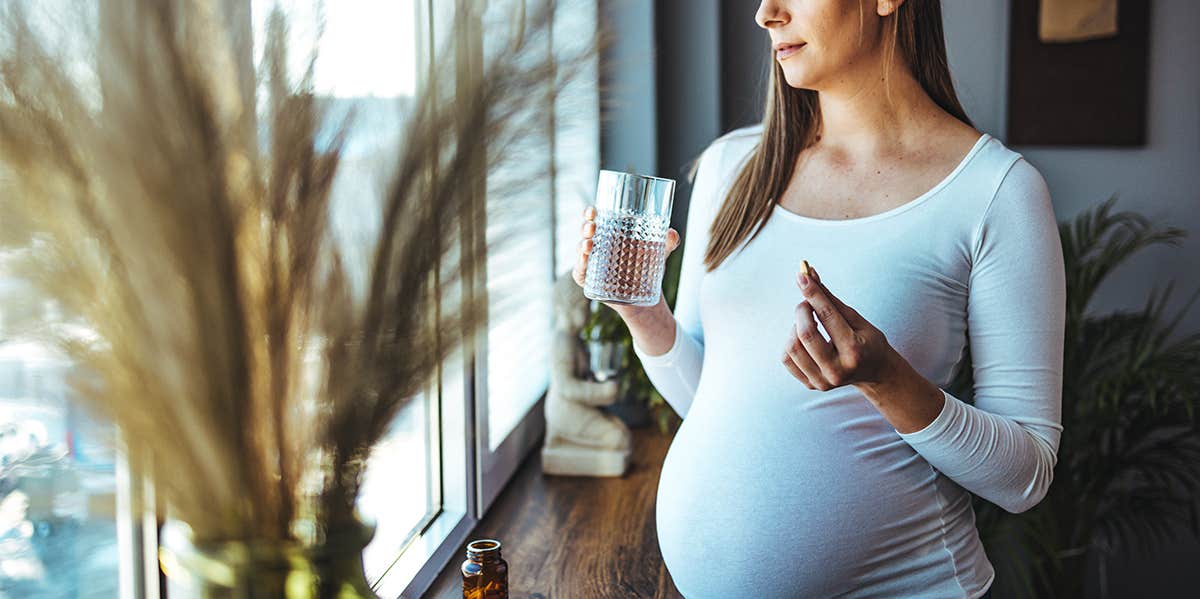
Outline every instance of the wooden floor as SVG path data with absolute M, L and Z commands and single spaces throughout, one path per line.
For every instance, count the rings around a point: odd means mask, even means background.
M 661 467 L 670 439 L 653 427 L 634 429 L 634 452 L 630 468 L 622 478 L 558 477 L 541 473 L 540 445 L 534 449 L 469 539 L 494 538 L 502 542 L 502 555 L 509 565 L 510 598 L 515 599 L 535 599 L 633 597 L 657 598 L 680 597 L 663 564 L 656 535 L 654 506 Z M 461 598 L 461 575 L 458 569 L 465 556 L 465 542 L 425 597 L 437 599 Z

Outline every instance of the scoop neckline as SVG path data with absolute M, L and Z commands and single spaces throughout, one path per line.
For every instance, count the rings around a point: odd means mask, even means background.
M 857 224 L 883 219 L 906 211 L 917 206 L 935 195 L 960 174 L 971 160 L 991 137 L 989 133 L 983 132 L 972 147 L 960 160 L 953 170 L 927 191 L 904 203 L 884 211 L 861 217 L 845 219 L 833 219 L 817 218 L 798 214 L 782 207 L 776 200 L 772 199 L 773 211 L 786 219 L 798 222 L 830 226 Z

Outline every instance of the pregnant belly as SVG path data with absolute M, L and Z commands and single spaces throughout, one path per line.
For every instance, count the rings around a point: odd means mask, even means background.
M 671 445 L 663 466 L 656 503 L 657 528 L 663 559 L 679 590 L 688 598 L 748 596 L 761 597 L 823 597 L 875 588 L 904 589 L 904 577 L 917 577 L 926 593 L 941 580 L 953 583 L 954 569 L 943 542 L 943 502 L 937 494 L 936 474 L 853 387 L 786 401 L 698 396 Z

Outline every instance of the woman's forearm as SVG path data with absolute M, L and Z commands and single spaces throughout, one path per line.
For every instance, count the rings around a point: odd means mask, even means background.
M 620 306 L 615 307 L 625 320 L 633 339 L 633 347 L 647 376 L 661 395 L 681 417 L 686 417 L 697 390 L 703 359 L 703 346 L 701 340 L 689 332 L 668 306 L 661 298 L 659 303 L 650 307 Z

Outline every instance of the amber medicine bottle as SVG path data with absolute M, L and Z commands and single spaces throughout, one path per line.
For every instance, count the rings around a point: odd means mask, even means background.
M 501 556 L 501 542 L 494 539 L 480 539 L 469 542 L 466 549 L 467 558 L 463 563 L 461 568 L 463 579 L 463 599 L 508 599 L 508 564 Z

